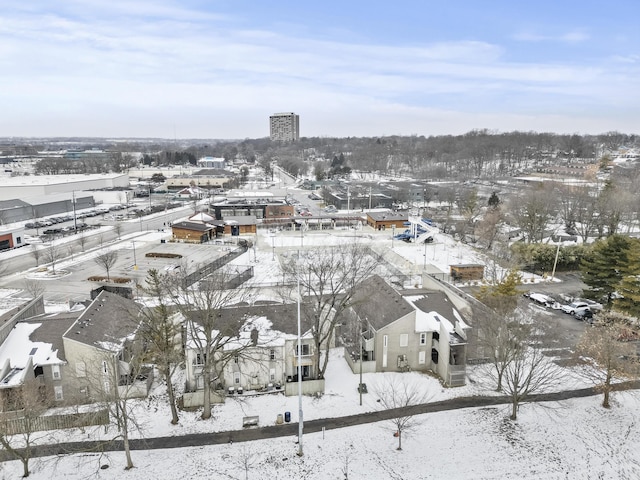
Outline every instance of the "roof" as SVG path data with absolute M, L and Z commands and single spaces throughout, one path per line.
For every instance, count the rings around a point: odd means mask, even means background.
M 408 214 L 404 213 L 398 213 L 387 211 L 383 212 L 368 212 L 367 214 L 372 220 L 377 221 L 408 221 Z
M 39 327 L 31 334 L 30 339 L 35 342 L 46 342 L 51 344 L 53 349 L 58 352 L 58 358 L 64 362 L 66 359 L 63 343 L 63 335 L 78 318 L 81 314 L 83 310 L 76 310 L 78 311 L 61 312 L 53 314 L 43 314 L 27 319 L 22 323 L 39 324 Z
M 17 386 L 23 382 L 28 367 L 63 364 L 65 360 L 62 338 L 63 334 L 76 319 L 81 312 L 64 312 L 55 314 L 42 314 L 25 321 L 21 321 L 16 324 L 0 347 L 0 365 L 4 365 L 8 361 L 10 369 L 0 383 L 0 388 Z
M 463 317 L 444 292 L 436 291 L 432 292 L 423 292 L 405 297 L 416 309 L 416 317 L 415 332 L 440 332 L 443 327 L 449 334 L 449 342 L 453 344 L 458 343 L 466 343 L 466 340 L 457 333 L 455 324 L 457 323 L 462 330 L 468 327 Z
M 259 341 L 262 346 L 279 344 L 289 337 L 297 337 L 297 304 L 273 304 L 269 305 L 237 306 L 220 309 L 216 312 L 217 317 L 213 325 L 216 331 L 221 332 L 223 336 L 245 338 L 255 327 L 259 332 Z M 187 314 L 192 320 L 202 325 L 199 317 L 203 313 L 199 311 L 192 311 Z M 301 314 L 301 327 L 304 333 L 310 329 L 310 324 Z
M 209 223 L 215 220 L 216 219 L 212 216 L 204 212 L 200 212 L 198 213 L 193 215 L 188 218 L 188 221 L 196 222 Z
M 192 230 L 201 232 L 205 232 L 210 230 L 215 227 L 211 225 L 201 223 L 185 221 L 176 222 L 171 225 L 172 229 L 177 228 L 187 230 Z
M 0 200 L 0 210 L 5 209 L 20 207 L 24 207 L 29 206 L 29 204 L 19 199 L 9 199 L 7 200 Z
M 224 216 L 224 223 L 230 225 L 253 225 L 257 224 L 257 218 L 253 215 L 249 215 L 245 216 Z
M 374 275 L 361 282 L 356 287 L 356 291 L 353 297 L 352 304 L 352 308 L 361 319 L 366 319 L 377 330 L 410 313 L 414 310 L 410 304 L 394 289 L 383 279 L 379 275 Z
M 115 352 L 120 350 L 127 339 L 131 338 L 136 332 L 141 322 L 138 317 L 140 309 L 135 302 L 113 293 L 103 290 L 98 295 L 64 334 L 64 338 L 77 341 L 101 349 Z

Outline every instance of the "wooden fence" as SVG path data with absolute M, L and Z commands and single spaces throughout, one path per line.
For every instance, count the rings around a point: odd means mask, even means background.
M 31 418 L 25 418 L 21 411 L 3 413 L 0 419 L 0 427 L 6 435 L 11 435 L 29 432 L 76 428 L 98 425 L 105 425 L 109 423 L 109 414 L 107 409 L 103 409 L 92 412 L 40 416 Z

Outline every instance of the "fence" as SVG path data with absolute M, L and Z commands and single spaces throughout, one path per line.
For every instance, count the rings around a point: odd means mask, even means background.
M 11 435 L 29 432 L 76 428 L 97 425 L 107 425 L 109 422 L 109 414 L 107 408 L 92 412 L 77 413 L 45 416 L 40 416 L 32 418 L 26 418 L 19 412 L 2 413 L 2 428 L 7 435 Z M 15 415 L 15 418 L 9 418 Z
M 247 251 L 247 247 L 240 247 L 220 257 L 198 269 L 192 273 L 186 276 L 184 281 L 186 288 L 190 286 L 211 274 L 226 264 L 230 262 Z
M 245 282 L 254 276 L 254 267 L 247 267 L 246 269 L 240 272 L 235 275 L 227 275 L 220 279 L 216 280 L 215 274 L 211 277 L 215 280 L 212 280 L 213 285 L 205 288 L 215 287 L 226 290 L 233 289 L 238 287 Z M 206 286 L 207 280 L 202 281 Z

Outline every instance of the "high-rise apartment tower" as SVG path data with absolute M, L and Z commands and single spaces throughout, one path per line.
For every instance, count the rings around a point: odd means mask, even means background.
M 279 141 L 290 142 L 299 140 L 299 116 L 292 112 L 287 112 L 283 113 L 276 113 L 270 116 L 270 137 L 272 141 Z

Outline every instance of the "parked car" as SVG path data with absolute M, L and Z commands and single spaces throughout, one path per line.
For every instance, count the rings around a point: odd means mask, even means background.
M 550 307 L 555 301 L 550 297 L 546 295 L 538 293 L 529 293 L 527 297 L 536 303 L 545 307 Z
M 36 228 L 36 224 L 34 223 L 26 223 L 25 226 L 25 228 L 30 229 L 32 229 Z
M 565 305 L 564 304 L 561 308 L 564 313 L 567 313 L 573 315 L 579 310 L 589 307 L 588 303 L 584 301 L 575 301 L 569 304 Z
M 574 313 L 574 317 L 579 320 L 589 322 L 587 323 L 592 323 L 593 321 L 593 312 L 587 307 L 584 308 Z
M 590 310 L 593 311 L 600 311 L 603 309 L 603 305 L 600 303 L 596 302 L 592 300 L 585 299 L 584 301 L 588 304 Z

